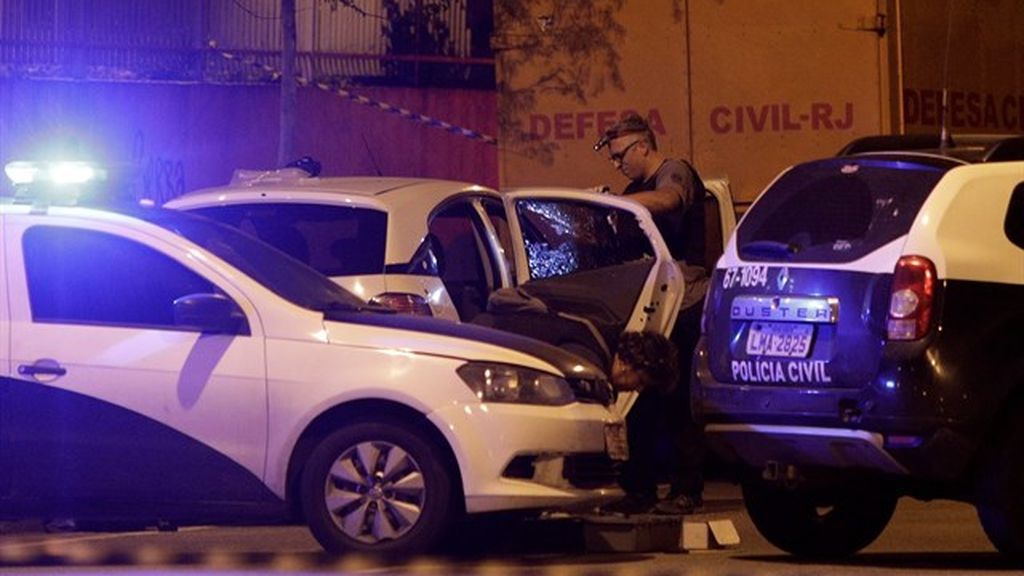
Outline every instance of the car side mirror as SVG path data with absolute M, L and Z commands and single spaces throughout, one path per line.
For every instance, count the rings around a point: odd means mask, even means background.
M 180 297 L 174 301 L 173 305 L 175 324 L 180 327 L 211 334 L 249 335 L 250 331 L 248 323 L 244 314 L 234 301 L 222 294 L 210 293 L 195 293 Z

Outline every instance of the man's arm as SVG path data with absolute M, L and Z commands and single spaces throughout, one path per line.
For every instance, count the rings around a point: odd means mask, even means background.
M 692 205 L 694 195 L 692 170 L 683 162 L 674 162 L 663 166 L 656 178 L 656 188 L 653 190 L 636 192 L 629 195 L 629 198 L 637 201 L 647 208 L 654 215 L 671 211 L 681 207 L 685 211 Z
M 652 215 L 668 212 L 674 210 L 682 203 L 680 192 L 668 187 L 653 190 L 634 193 L 627 195 L 629 199 L 637 201 L 649 210 Z

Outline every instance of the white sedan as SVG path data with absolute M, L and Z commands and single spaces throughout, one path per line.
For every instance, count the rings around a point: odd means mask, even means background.
M 302 517 L 326 550 L 405 554 L 433 545 L 453 520 L 465 513 L 586 506 L 620 496 L 612 471 L 624 442 L 621 418 L 611 410 L 612 390 L 599 369 L 541 342 L 476 326 L 401 314 L 363 301 L 309 267 L 235 229 L 186 213 L 153 208 L 123 213 L 21 199 L 0 203 L 0 356 L 0 517 L 134 518 L 175 523 L 255 523 Z

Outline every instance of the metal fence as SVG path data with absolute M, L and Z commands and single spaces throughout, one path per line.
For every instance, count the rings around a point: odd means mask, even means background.
M 271 81 L 273 76 L 256 66 L 223 58 L 209 43 L 273 69 L 281 69 L 281 0 L 0 0 L 0 76 L 119 80 L 247 83 Z M 490 39 L 493 23 L 491 0 L 297 0 L 298 72 L 308 79 L 346 83 L 493 88 L 494 79 Z

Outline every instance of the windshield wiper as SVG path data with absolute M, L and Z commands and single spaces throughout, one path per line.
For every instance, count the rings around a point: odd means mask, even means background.
M 399 312 L 393 308 L 392 308 L 382 304 L 368 303 L 358 307 L 355 309 L 360 312 L 368 312 L 384 314 L 396 314 Z
M 777 259 L 790 260 L 796 253 L 800 251 L 800 246 L 793 244 L 767 240 L 761 240 L 745 243 L 739 250 L 741 257 L 753 259 Z
M 381 304 L 371 303 L 363 303 L 358 305 L 341 301 L 332 301 L 316 309 L 324 313 L 337 312 L 349 312 L 391 314 L 398 313 L 394 309 Z

